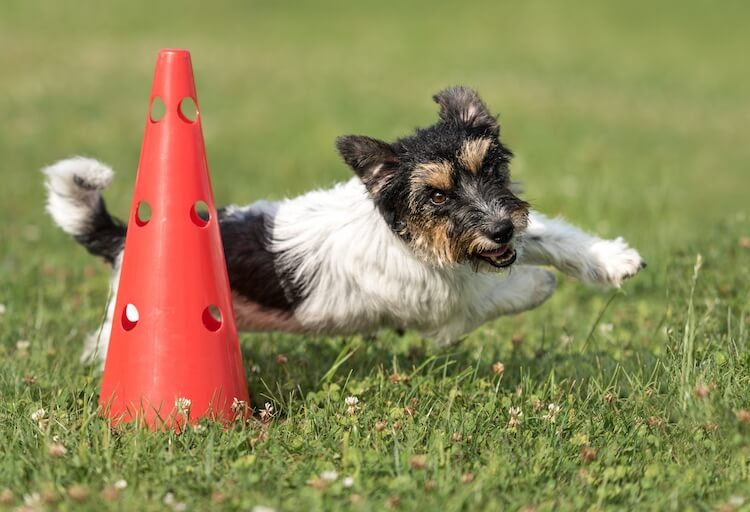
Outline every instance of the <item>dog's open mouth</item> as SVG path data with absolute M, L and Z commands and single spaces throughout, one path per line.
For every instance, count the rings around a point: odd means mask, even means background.
M 516 252 L 511 245 L 508 244 L 492 250 L 475 253 L 475 256 L 480 259 L 485 261 L 491 265 L 498 268 L 504 268 L 509 266 L 515 262 L 516 258 Z

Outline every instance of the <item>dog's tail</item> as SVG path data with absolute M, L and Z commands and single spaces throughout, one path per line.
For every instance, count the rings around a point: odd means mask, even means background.
M 44 169 L 48 194 L 46 208 L 58 226 L 86 248 L 91 253 L 113 263 L 123 248 L 127 228 L 121 221 L 111 216 L 107 210 L 100 192 L 111 182 L 113 175 L 112 169 L 94 159 L 78 157 L 60 161 Z

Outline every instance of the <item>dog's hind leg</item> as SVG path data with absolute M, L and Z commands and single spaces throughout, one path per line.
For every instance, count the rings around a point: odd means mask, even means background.
M 513 267 L 506 279 L 499 282 L 484 299 L 484 303 L 491 306 L 482 322 L 490 320 L 498 316 L 515 314 L 538 307 L 550 297 L 556 288 L 556 278 L 554 273 L 541 267 L 520 265 Z
M 88 364 L 93 364 L 98 365 L 102 370 L 106 358 L 111 332 L 120 274 L 122 251 L 115 261 L 114 268 L 110 284 L 110 292 L 105 317 L 99 329 L 89 334 L 86 339 L 81 357 L 81 362 Z
M 535 308 L 547 300 L 556 289 L 556 279 L 554 273 L 541 267 L 518 265 L 513 267 L 509 274 L 500 276 L 489 276 L 485 274 L 476 274 L 482 281 L 476 283 L 477 293 L 468 300 L 460 312 L 453 319 L 434 331 L 425 332 L 424 335 L 441 344 L 452 344 L 465 335 L 483 324 L 500 316 L 515 314 Z M 487 286 L 487 279 L 491 279 L 491 286 Z

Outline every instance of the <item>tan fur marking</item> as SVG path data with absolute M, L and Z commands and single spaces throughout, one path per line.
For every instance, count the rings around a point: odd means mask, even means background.
M 452 241 L 449 235 L 449 227 L 447 223 L 442 222 L 433 226 L 432 234 L 433 244 L 437 256 L 442 265 L 451 264 L 456 263 L 456 258 L 451 249 L 452 245 Z
M 366 186 L 371 195 L 374 196 L 380 193 L 383 188 L 390 182 L 394 175 L 395 174 L 391 173 L 384 177 L 380 178 L 378 173 L 383 172 L 382 163 L 372 174 L 371 178 L 366 182 Z
M 244 331 L 275 331 L 304 332 L 305 330 L 301 324 L 289 313 L 265 308 L 233 292 L 233 299 L 235 318 L 238 329 Z
M 465 142 L 459 153 L 459 161 L 471 172 L 476 173 L 481 170 L 484 159 L 492 141 L 486 137 L 481 139 L 471 139 Z
M 513 211 L 510 216 L 514 226 L 515 230 L 522 230 L 527 228 L 528 222 L 528 208 L 518 208 Z
M 452 166 L 446 161 L 431 162 L 418 165 L 414 170 L 412 174 L 412 181 L 418 183 L 444 191 L 448 191 L 452 189 L 454 185 L 452 175 Z
M 418 227 L 412 225 L 411 230 L 415 235 L 412 243 L 416 252 L 420 253 L 430 260 L 439 267 L 445 267 L 453 264 L 458 261 L 458 256 L 455 252 L 454 243 L 449 234 L 450 226 L 448 222 L 443 221 L 439 222 L 434 222 Z

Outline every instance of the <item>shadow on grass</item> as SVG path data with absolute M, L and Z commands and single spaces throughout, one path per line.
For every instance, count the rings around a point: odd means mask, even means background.
M 412 380 L 435 382 L 456 379 L 469 373 L 471 379 L 497 379 L 492 370 L 493 358 L 475 342 L 440 348 L 411 334 L 400 336 L 396 333 L 385 331 L 374 337 L 304 338 L 287 335 L 253 335 L 243 339 L 243 349 L 251 398 L 255 404 L 271 400 L 281 401 L 286 397 L 304 398 L 308 393 L 318 391 L 328 382 L 340 384 L 395 374 L 409 375 Z M 659 366 L 659 358 L 648 350 L 625 348 L 617 354 L 603 350 L 576 350 L 557 347 L 548 351 L 526 347 L 512 350 L 504 359 L 505 368 L 501 389 L 516 390 L 520 385 L 528 392 L 553 381 L 558 385 L 583 388 L 590 382 L 603 389 L 616 389 L 618 394 L 627 396 L 630 388 L 639 388 L 653 381 Z

